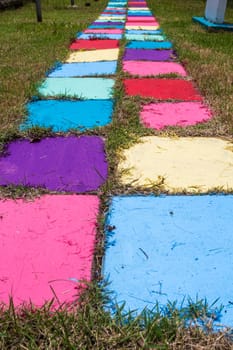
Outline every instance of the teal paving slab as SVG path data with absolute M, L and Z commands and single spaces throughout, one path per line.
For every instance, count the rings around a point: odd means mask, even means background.
M 132 310 L 142 311 L 145 307 L 151 309 L 158 303 L 163 311 L 168 303 L 177 301 L 177 307 L 188 305 L 188 298 L 194 301 L 206 299 L 210 306 L 216 300 L 215 308 L 211 310 L 216 318 L 215 321 L 227 326 L 233 326 L 233 265 L 233 217 L 232 213 L 233 203 L 233 195 L 163 196 L 134 196 L 114 196 L 110 204 L 109 213 L 106 219 L 106 227 L 107 245 L 104 263 L 104 275 L 110 282 L 109 289 L 113 291 L 112 302 L 109 306 L 114 313 L 114 302 L 121 304 L 125 302 L 125 311 Z M 220 313 L 221 304 L 223 308 Z
M 233 23 L 224 23 L 220 24 L 214 23 L 209 21 L 203 17 L 192 17 L 193 21 L 198 23 L 205 27 L 206 29 L 213 30 L 220 30 L 229 31 L 233 31 Z
M 70 97 L 74 97 L 78 99 L 108 99 L 112 98 L 113 93 L 113 89 L 115 81 L 113 79 L 103 78 L 47 78 L 38 89 L 39 94 L 44 97 Z
M 91 39 L 108 39 L 119 40 L 121 39 L 123 35 L 121 34 L 78 34 L 77 37 L 79 39 L 86 39 L 84 40 Z
M 77 129 L 81 131 L 92 128 L 105 126 L 111 122 L 114 104 L 113 100 L 94 100 L 78 101 L 56 100 L 40 100 L 26 104 L 26 107 L 28 116 L 24 123 L 20 124 L 20 130 L 25 130 L 35 126 L 50 128 L 55 132 L 66 132 L 72 129 Z
M 105 62 L 90 62 L 70 63 L 66 63 L 56 66 L 48 75 L 48 77 L 72 77 L 100 75 L 112 75 L 116 73 L 117 63 L 117 61 L 107 61 Z
M 174 46 L 173 45 L 172 43 L 167 41 L 161 42 L 139 41 L 130 41 L 126 46 L 126 48 L 137 49 L 170 49 Z
M 166 39 L 165 36 L 161 35 L 157 35 L 143 34 L 145 35 L 137 34 L 125 34 L 126 41 L 127 40 L 144 41 L 164 41 Z

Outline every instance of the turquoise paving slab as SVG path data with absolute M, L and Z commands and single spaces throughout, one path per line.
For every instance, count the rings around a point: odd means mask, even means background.
M 152 15 L 153 14 L 149 11 L 143 11 L 139 12 L 133 11 L 129 11 L 128 13 L 128 17 L 135 16 L 140 16 L 138 17 L 143 16 L 147 16 L 151 17 Z
M 38 90 L 39 94 L 46 97 L 64 96 L 69 97 L 74 97 L 82 99 L 107 99 L 111 98 L 113 93 L 114 81 L 113 79 L 97 78 L 47 78 Z
M 126 46 L 126 48 L 137 49 L 171 49 L 173 46 L 174 45 L 170 42 L 152 42 L 144 41 L 146 42 L 140 41 L 130 41 Z
M 225 306 L 220 314 L 215 308 L 216 320 L 224 325 L 233 326 L 233 271 L 232 267 L 233 257 L 233 236 L 232 232 L 233 222 L 232 210 L 233 206 L 233 195 L 204 195 L 199 196 L 119 196 L 113 197 L 106 222 L 107 247 L 104 265 L 104 275 L 111 283 L 109 288 L 114 292 L 112 302 L 116 301 L 120 304 L 126 302 L 125 309 L 142 311 L 145 307 L 152 308 L 157 301 L 163 309 L 169 301 L 177 301 L 178 308 L 183 302 L 187 304 L 188 296 L 193 300 L 206 298 L 210 305 L 217 299 L 216 307 Z
M 77 36 L 78 39 L 96 39 L 94 38 L 99 39 L 114 39 L 119 40 L 121 39 L 123 35 L 121 34 L 82 34 Z
M 110 75 L 115 74 L 117 66 L 117 61 L 108 61 L 104 62 L 92 62 L 70 63 L 65 63 L 55 68 L 55 70 L 51 72 L 48 76 L 51 77 L 70 77 L 81 76 L 102 75 Z
M 217 30 L 233 31 L 233 23 L 224 23 L 220 24 L 214 23 L 209 21 L 203 17 L 192 17 L 193 21 L 198 23 L 202 25 L 208 29 Z
M 123 29 L 124 27 L 124 25 L 113 25 L 115 24 L 111 25 L 107 24 L 108 25 L 91 25 L 87 28 L 92 29 L 107 29 L 105 28 L 112 29 L 110 28 L 117 29 Z
M 132 34 L 125 34 L 125 38 L 128 40 L 132 40 L 145 41 L 164 41 L 166 39 L 165 36 L 161 35 L 148 35 Z
M 28 104 L 26 106 L 28 114 L 26 121 L 20 125 L 20 130 L 25 130 L 31 128 L 32 126 L 51 127 L 53 131 L 58 132 L 58 131 L 65 132 L 71 129 L 75 129 L 84 130 L 93 128 L 97 126 L 99 127 L 104 126 L 110 123 L 114 105 L 113 100 L 96 100 L 78 101 L 56 100 L 39 100 Z

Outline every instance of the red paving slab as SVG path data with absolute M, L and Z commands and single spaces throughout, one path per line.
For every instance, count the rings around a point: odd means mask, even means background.
M 119 46 L 119 40 L 107 40 L 109 39 L 99 40 L 96 39 L 92 40 L 84 40 L 78 39 L 80 40 L 76 40 L 70 45 L 70 49 L 73 50 L 92 50 L 105 49 L 118 48 Z
M 197 90 L 193 86 L 192 82 L 183 80 L 175 79 L 164 79 L 142 78 L 137 79 L 125 79 L 124 82 L 125 89 L 127 94 L 131 96 L 149 97 L 161 100 L 169 100 L 194 101 L 202 101 L 202 97 Z

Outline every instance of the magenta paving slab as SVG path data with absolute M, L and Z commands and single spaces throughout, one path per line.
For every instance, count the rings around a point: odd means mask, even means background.
M 107 163 L 104 148 L 104 142 L 100 137 L 94 136 L 82 136 L 80 137 L 71 136 L 67 137 L 61 137 L 47 138 L 35 143 L 31 143 L 27 140 L 20 140 L 10 143 L 6 150 L 6 154 L 0 158 L 0 185 L 9 185 L 9 184 L 41 187 L 56 191 L 68 191 L 82 193 L 97 190 L 105 181 L 107 177 Z
M 202 103 L 198 102 L 178 102 L 176 103 L 153 103 L 144 105 L 140 114 L 140 118 L 143 124 L 147 127 L 155 129 L 161 129 L 167 126 L 183 126 L 194 125 L 198 123 L 206 121 L 212 118 L 212 114 L 209 108 Z
M 232 213 L 233 195 L 215 195 L 187 196 L 119 196 L 113 197 L 106 223 L 107 247 L 104 265 L 104 275 L 109 278 L 113 307 L 116 300 L 120 304 L 125 303 L 125 309 L 141 311 L 146 307 L 151 309 L 158 303 L 162 310 L 170 300 L 170 303 L 177 301 L 177 307 L 187 306 L 189 296 L 193 301 L 206 299 L 209 306 L 215 301 L 211 314 L 216 317 L 215 321 L 223 323 L 224 325 L 233 326 L 233 308 L 232 304 L 233 286 L 232 282 L 233 276 L 232 261 L 233 239 L 232 231 L 233 223 L 233 217 Z M 221 304 L 223 308 L 220 313 L 216 308 L 220 309 Z
M 132 61 L 134 60 L 138 61 L 142 60 L 149 61 L 172 61 L 177 58 L 173 50 L 154 50 L 146 49 L 148 50 L 142 49 L 126 49 L 124 55 L 124 60 L 128 60 Z
M 54 307 L 59 307 L 58 298 L 60 303 L 72 303 L 77 299 L 82 289 L 82 280 L 91 281 L 91 270 L 95 245 L 96 227 L 99 208 L 99 200 L 97 196 L 85 195 L 46 195 L 32 201 L 14 200 L 0 200 L 1 225 L 0 230 L 0 247 L 1 251 L 0 258 L 0 303 L 9 304 L 9 296 L 13 297 L 14 305 L 18 306 L 23 303 L 31 303 L 40 307 L 47 301 L 54 299 L 53 289 L 56 295 Z
M 135 61 L 127 61 L 123 62 L 123 70 L 128 73 L 132 75 L 146 76 L 170 74 L 176 74 L 182 76 L 186 76 L 187 74 L 183 67 L 178 63 L 171 62 L 167 62 Z

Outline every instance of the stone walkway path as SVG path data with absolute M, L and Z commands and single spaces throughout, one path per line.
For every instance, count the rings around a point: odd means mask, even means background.
M 114 106 L 114 89 L 120 40 L 125 36 L 127 42 L 123 57 L 123 71 L 129 75 L 124 80 L 125 93 L 129 96 L 139 96 L 145 99 L 140 112 L 140 122 L 146 127 L 159 130 L 171 125 L 187 126 L 206 121 L 212 117 L 211 112 L 174 52 L 172 43 L 168 40 L 144 0 L 112 0 L 104 11 L 71 45 L 71 53 L 65 62 L 54 67 L 38 90 L 41 99 L 28 103 L 28 119 L 19 127 L 24 130 L 37 125 L 51 128 L 55 131 L 67 132 L 71 129 L 78 129 L 83 132 L 83 136 L 59 136 L 44 139 L 37 143 L 21 140 L 11 142 L 7 147 L 5 156 L 0 158 L 0 185 L 11 184 L 41 187 L 57 192 L 42 196 L 33 201 L 11 200 L 0 201 L 1 227 L 0 288 L 2 301 L 8 303 L 9 294 L 13 296 L 16 305 L 31 301 L 39 306 L 54 296 L 54 290 L 60 303 L 73 301 L 79 292 L 79 282 L 84 279 L 90 281 L 95 243 L 97 220 L 100 202 L 96 192 L 108 177 L 108 166 L 105 151 L 105 141 L 99 136 L 86 135 L 85 131 L 96 126 L 102 127 L 111 122 Z M 138 143 L 123 151 L 117 169 L 121 184 L 142 192 L 135 195 L 112 195 L 106 221 L 106 233 L 108 240 L 103 269 L 103 275 L 111 281 L 111 288 L 114 292 L 113 304 L 125 302 L 125 308 L 141 310 L 153 306 L 156 301 L 164 308 L 168 301 L 177 301 L 177 305 L 188 303 L 188 296 L 193 300 L 206 298 L 210 304 L 218 299 L 216 306 L 224 305 L 223 311 L 213 310 L 217 321 L 227 325 L 232 325 L 233 234 L 233 195 L 215 194 L 216 190 L 223 192 L 233 188 L 233 156 L 231 143 L 220 138 L 186 137 L 173 138 L 169 137 L 147 136 L 140 139 Z M 147 189 L 152 184 L 159 186 L 165 195 L 160 196 L 143 194 L 143 189 Z

